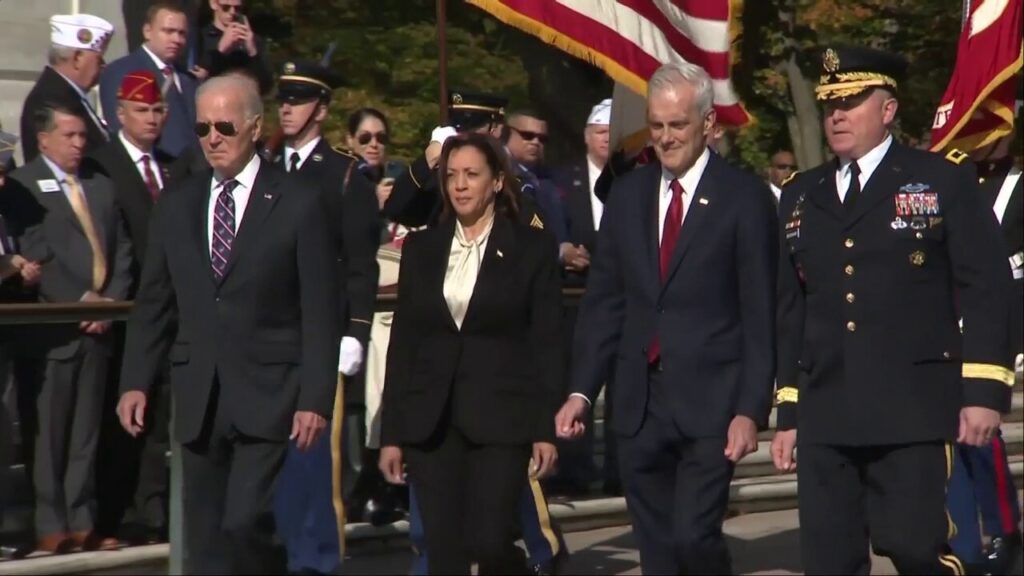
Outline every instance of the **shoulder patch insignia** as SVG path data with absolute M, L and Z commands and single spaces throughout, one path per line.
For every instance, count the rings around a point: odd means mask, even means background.
M 797 171 L 795 171 L 792 173 L 786 178 L 782 181 L 781 186 L 785 186 L 795 179 L 794 178 L 801 172 Z
M 346 148 L 340 145 L 333 146 L 333 150 L 339 154 L 350 158 L 355 160 L 359 159 L 358 155 Z
M 946 160 L 947 160 L 954 164 L 958 165 L 965 161 L 969 156 L 968 154 L 958 149 L 954 148 L 949 151 L 945 156 Z
M 530 226 L 539 229 L 544 230 L 544 225 L 538 214 L 534 214 L 530 222 Z

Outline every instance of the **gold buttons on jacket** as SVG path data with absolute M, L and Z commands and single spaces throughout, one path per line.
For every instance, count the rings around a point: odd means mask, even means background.
M 921 267 L 925 264 L 926 260 L 926 256 L 924 252 L 920 251 L 915 251 L 909 255 L 909 259 L 911 263 L 915 266 Z
M 852 248 L 855 244 L 854 240 L 851 238 L 847 238 L 844 243 L 845 247 L 848 248 Z
M 851 321 L 847 323 L 846 327 L 849 332 L 855 332 L 857 328 L 857 326 L 855 322 Z
M 854 273 L 855 269 L 853 265 L 846 265 L 844 269 L 845 274 L 848 276 L 852 276 Z
M 846 301 L 849 303 L 854 303 L 856 298 L 855 297 L 854 293 L 851 292 L 846 294 Z
M 922 232 L 916 232 L 915 234 L 915 238 L 919 240 L 924 238 L 924 236 Z

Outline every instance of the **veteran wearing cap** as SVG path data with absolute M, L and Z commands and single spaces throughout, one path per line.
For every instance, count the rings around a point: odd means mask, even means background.
M 352 391 L 364 381 L 359 376 L 368 342 L 375 301 L 379 269 L 376 258 L 380 234 L 380 218 L 374 187 L 357 168 L 359 158 L 339 148 L 334 148 L 322 137 L 322 126 L 328 114 L 332 91 L 342 83 L 330 70 L 313 62 L 291 61 L 284 64 L 279 77 L 277 97 L 284 146 L 273 162 L 319 191 L 327 208 L 334 237 L 340 277 L 347 281 L 340 297 L 347 298 L 346 315 L 340 319 L 341 338 L 338 371 L 348 379 Z M 335 573 L 341 564 L 345 521 L 341 490 L 343 468 L 354 481 L 355 468 L 342 466 L 340 451 L 345 399 L 351 392 L 342 388 L 340 378 L 329 433 L 321 437 L 309 451 L 300 451 L 290 446 L 280 478 L 275 503 L 277 527 L 288 551 L 288 567 L 291 572 Z
M 20 128 L 25 161 L 29 162 L 38 155 L 38 146 L 33 121 L 34 113 L 48 103 L 60 105 L 86 120 L 87 137 L 85 150 L 87 154 L 109 141 L 110 137 L 106 123 L 101 119 L 88 99 L 87 94 L 98 82 L 104 63 L 103 57 L 113 33 L 113 26 L 104 19 L 86 14 L 55 15 L 50 18 L 51 44 L 48 53 L 48 64 L 25 100 L 22 111 Z
M 1009 299 L 1010 275 L 1001 248 L 997 223 L 968 172 L 955 165 L 966 155 L 940 156 L 901 145 L 890 134 L 898 110 L 897 87 L 906 63 L 896 55 L 860 47 L 833 47 L 824 51 L 817 97 L 824 107 L 824 132 L 837 159 L 795 176 L 784 186 L 780 205 L 781 251 L 778 294 L 778 430 L 772 444 L 773 460 L 783 472 L 798 469 L 793 450 L 799 438 L 798 482 L 803 568 L 808 573 L 869 573 L 869 548 L 891 559 L 900 573 L 964 573 L 962 561 L 950 553 L 946 542 L 953 532 L 945 507 L 952 441 L 978 445 L 990 440 L 1010 406 L 1013 375 L 1009 368 L 1005 303 Z

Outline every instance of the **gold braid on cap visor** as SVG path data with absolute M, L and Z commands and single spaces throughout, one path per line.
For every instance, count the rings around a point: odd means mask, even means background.
M 872 72 L 846 72 L 820 76 L 819 85 L 815 90 L 817 100 L 823 100 L 849 97 L 857 94 L 868 88 L 886 86 L 897 88 L 897 82 L 890 76 Z

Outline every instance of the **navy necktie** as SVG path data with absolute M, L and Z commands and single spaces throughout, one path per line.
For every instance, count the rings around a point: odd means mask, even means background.
M 232 192 L 238 185 L 237 181 L 232 179 L 224 181 L 221 185 L 221 190 L 217 198 L 214 215 L 213 230 L 213 235 L 211 243 L 211 264 L 215 278 L 219 281 L 223 278 L 236 234 L 235 213 L 235 202 Z

